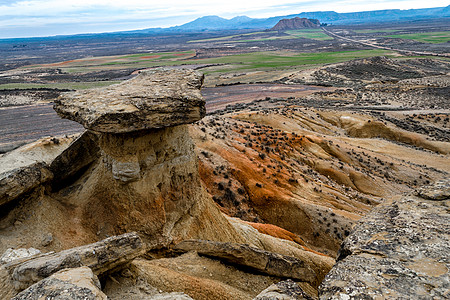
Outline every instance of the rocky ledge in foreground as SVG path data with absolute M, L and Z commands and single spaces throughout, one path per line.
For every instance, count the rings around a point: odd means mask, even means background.
M 340 251 L 338 262 L 326 277 L 319 289 L 320 299 L 448 299 L 450 295 L 449 271 L 450 267 L 450 232 L 449 215 L 450 195 L 449 191 L 450 180 L 446 179 L 438 182 L 432 186 L 421 188 L 416 195 L 411 195 L 389 201 L 377 207 L 356 226 L 356 230 L 346 239 Z
M 1 256 L 4 260 L 0 262 L 0 299 L 9 299 L 18 292 L 27 289 L 13 299 L 40 299 L 45 296 L 52 297 L 56 299 L 105 299 L 107 297 L 93 298 L 84 293 L 94 293 L 102 294 L 100 290 L 96 291 L 100 286 L 97 276 L 113 269 L 119 268 L 141 255 L 145 252 L 145 247 L 140 237 L 135 233 L 128 233 L 118 236 L 114 236 L 95 243 L 74 248 L 55 253 L 40 254 L 36 249 L 22 249 L 9 251 L 10 257 Z M 95 291 L 91 292 L 85 290 L 86 284 Z M 82 287 L 77 286 L 77 280 Z

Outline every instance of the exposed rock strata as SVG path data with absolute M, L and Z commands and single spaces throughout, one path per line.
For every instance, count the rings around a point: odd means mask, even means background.
M 170 243 L 174 237 L 188 237 L 192 234 L 197 235 L 213 235 L 214 228 L 221 228 L 228 239 L 234 235 L 232 227 L 222 218 L 206 218 L 207 210 L 218 210 L 209 204 L 198 176 L 197 159 L 193 150 L 194 146 L 188 134 L 186 125 L 179 125 L 193 122 L 203 117 L 205 112 L 204 103 L 200 93 L 200 88 L 203 82 L 203 75 L 194 71 L 186 70 L 154 70 L 140 73 L 137 77 L 123 83 L 105 88 L 67 94 L 63 95 L 55 104 L 55 110 L 62 116 L 79 122 L 91 131 L 95 132 L 100 157 L 83 179 L 83 184 L 76 185 L 79 189 L 64 200 L 82 207 L 83 213 L 80 217 L 87 226 L 98 235 L 113 234 L 130 231 L 139 231 L 148 243 L 160 246 Z M 77 169 L 91 163 L 87 161 Z M 202 226 L 202 230 L 197 230 L 194 226 Z M 67 194 L 67 190 L 62 189 L 61 194 Z
M 355 227 L 355 231 L 346 239 L 340 251 L 340 256 L 337 263 L 326 277 L 319 289 L 320 299 L 374 299 L 386 297 L 390 299 L 409 299 L 448 298 L 450 285 L 449 280 L 450 261 L 448 255 L 450 247 L 448 200 L 435 201 L 408 195 L 395 200 L 391 200 L 378 206 Z M 422 192 L 427 190 L 435 191 L 437 186 L 422 188 Z M 448 188 L 449 180 L 440 183 Z
M 196 156 L 186 123 L 200 118 L 204 109 L 204 101 L 183 102 L 186 94 L 199 94 L 202 78 L 194 72 L 172 70 L 164 72 L 176 79 L 168 83 L 160 80 L 162 73 L 145 73 L 137 77 L 133 82 L 151 82 L 153 91 L 167 89 L 174 92 L 154 102 L 143 89 L 131 99 L 121 96 L 127 83 L 107 88 L 109 98 L 113 98 L 115 108 L 125 107 L 126 114 L 115 113 L 102 106 L 102 96 L 99 90 L 83 95 L 79 93 L 64 96 L 56 105 L 67 117 L 75 119 L 87 127 L 89 131 L 49 164 L 53 174 L 59 174 L 57 180 L 49 183 L 54 189 L 47 188 L 35 199 L 27 199 L 19 206 L 14 207 L 1 222 L 2 238 L 0 245 L 4 249 L 19 242 L 29 247 L 42 242 L 42 235 L 51 237 L 52 242 L 45 249 L 58 251 L 92 242 L 104 237 L 137 230 L 149 249 L 161 249 L 187 239 L 198 239 L 243 244 L 257 252 L 269 251 L 277 262 L 293 273 L 310 294 L 316 294 L 315 288 L 334 263 L 332 258 L 310 250 L 301 244 L 301 239 L 291 238 L 299 242 L 283 240 L 260 233 L 253 227 L 239 220 L 229 219 L 221 213 L 201 184 Z M 163 265 L 157 271 L 147 269 L 157 265 L 142 260 L 137 275 L 154 281 L 157 287 L 165 292 L 183 292 L 195 298 L 200 295 L 216 295 L 215 286 L 223 287 L 221 295 L 234 295 L 233 299 L 247 299 L 254 296 L 274 281 L 266 282 L 272 276 L 260 274 L 258 290 L 247 291 L 243 286 L 236 290 L 232 284 L 224 284 L 225 278 L 219 278 L 214 282 L 201 278 L 186 278 L 172 270 L 165 269 L 166 280 L 175 284 L 170 291 L 160 280 Z M 12 269 L 13 278 L 7 276 L 4 282 L 24 287 L 66 266 L 75 267 L 88 264 L 97 275 L 96 260 L 90 256 L 92 252 L 86 252 L 87 263 L 82 262 L 84 256 L 72 256 L 73 249 L 19 262 L 0 268 L 0 276 Z M 187 118 L 177 118 L 180 112 L 178 104 L 199 114 L 188 114 Z M 161 114 L 154 118 L 140 118 L 151 113 L 153 104 Z M 208 289 L 207 294 L 191 288 L 192 281 Z M 85 110 L 90 101 L 95 103 L 92 114 Z M 177 93 L 179 86 L 189 91 Z M 243 272 L 249 279 L 256 274 Z M 136 106 L 135 98 L 141 99 L 140 105 Z M 165 99 L 169 105 L 162 109 Z M 290 236 L 285 231 L 279 234 Z M 302 266 L 296 269 L 291 265 Z
M 278 99 L 274 98 L 233 105 L 204 119 L 192 127 L 191 134 L 196 139 L 197 151 L 200 161 L 200 173 L 203 181 L 216 202 L 226 214 L 258 224 L 253 226 L 263 233 L 297 242 L 311 249 L 334 256 L 336 255 L 343 240 L 349 233 L 353 224 L 373 207 L 384 200 L 378 197 L 389 197 L 406 192 L 410 192 L 416 188 L 447 176 L 450 170 L 449 157 L 450 148 L 448 142 L 434 141 L 431 135 L 434 131 L 415 133 L 415 127 L 398 127 L 391 120 L 413 119 L 421 121 L 426 116 L 417 111 L 407 112 L 376 111 L 369 113 L 362 108 L 358 111 L 345 107 L 330 109 L 330 103 L 304 99 Z M 449 121 L 445 113 L 437 115 L 429 113 L 429 117 L 424 119 L 424 123 L 433 123 L 440 118 L 442 124 Z M 269 224 L 276 225 L 291 232 L 287 235 Z M 433 154 L 425 148 L 437 152 Z

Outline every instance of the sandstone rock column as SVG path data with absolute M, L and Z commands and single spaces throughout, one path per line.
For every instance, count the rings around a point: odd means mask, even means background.
M 92 171 L 81 180 L 81 188 L 71 196 L 68 202 L 83 209 L 81 216 L 82 222 L 99 235 L 117 234 L 129 231 L 139 231 L 148 242 L 159 244 L 169 243 L 174 237 L 174 228 L 181 223 L 189 223 L 186 230 L 196 230 L 192 226 L 196 215 L 202 215 L 200 205 L 208 206 L 209 201 L 204 201 L 205 192 L 200 183 L 196 156 L 193 150 L 194 146 L 185 124 L 197 121 L 205 115 L 204 101 L 199 90 L 203 82 L 203 74 L 189 70 L 169 70 L 159 69 L 140 73 L 137 77 L 120 84 L 104 88 L 76 92 L 63 95 L 57 100 L 54 108 L 61 117 L 76 121 L 98 136 L 101 157 Z M 216 227 L 226 231 L 230 226 L 223 217 L 219 220 L 209 220 L 221 223 Z M 196 222 L 204 227 L 209 227 L 203 222 Z

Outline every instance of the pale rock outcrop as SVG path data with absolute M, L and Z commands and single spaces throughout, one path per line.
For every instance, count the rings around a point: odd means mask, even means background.
M 449 178 L 444 180 L 440 180 L 438 181 L 434 184 L 430 186 L 426 186 L 422 187 L 417 190 L 417 194 L 418 196 L 428 200 L 437 200 L 435 201 L 450 199 L 450 182 Z
M 450 281 L 449 273 L 450 267 L 449 255 L 450 251 L 450 236 L 448 200 L 436 201 L 409 195 L 390 200 L 378 206 L 355 226 L 355 230 L 343 243 L 337 263 L 326 277 L 319 288 L 320 299 L 380 299 L 384 298 L 395 299 L 444 299 L 449 297 Z M 440 198 L 442 194 L 435 192 L 441 187 L 448 187 L 449 179 L 437 183 L 435 186 L 421 188 L 421 193 L 436 195 Z
M 42 280 L 23 291 L 11 299 L 14 300 L 34 300 L 45 299 L 90 300 L 106 300 L 107 298 L 105 294 L 101 291 L 100 283 L 97 277 L 89 267 L 80 267 L 79 268 L 67 269 L 62 270 Z

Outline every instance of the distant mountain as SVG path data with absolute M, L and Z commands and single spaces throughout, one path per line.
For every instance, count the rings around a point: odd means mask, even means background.
M 270 29 L 283 19 L 302 18 L 315 19 L 322 23 L 326 23 L 334 25 L 343 25 L 376 23 L 409 21 L 442 18 L 450 18 L 450 6 L 444 7 L 419 9 L 401 10 L 388 10 L 368 11 L 348 13 L 339 13 L 332 11 L 302 12 L 303 13 L 282 16 L 278 16 L 267 18 L 251 18 L 247 16 L 237 16 L 231 19 L 227 19 L 217 16 L 204 16 L 185 24 L 168 28 L 151 28 L 140 30 L 124 31 L 107 33 L 74 35 L 75 36 L 91 36 L 106 35 L 129 34 L 164 34 L 211 31 L 252 29 L 261 30 Z M 60 38 L 63 36 L 53 37 Z
M 281 20 L 273 27 L 270 30 L 276 31 L 291 30 L 306 28 L 316 28 L 320 26 L 320 22 L 316 19 L 311 19 L 295 17 L 296 18 L 287 19 L 283 19 Z
M 238 16 L 231 19 L 227 19 L 216 16 L 205 16 L 197 19 L 193 21 L 180 26 L 171 27 L 170 29 L 177 30 L 187 31 L 202 30 L 218 30 L 235 29 L 239 29 L 247 23 L 252 21 L 253 19 L 249 17 L 245 16 Z
M 279 16 L 267 18 L 250 18 L 246 16 L 239 16 L 231 19 L 227 19 L 216 16 L 205 16 L 183 25 L 171 27 L 162 31 L 196 31 L 219 30 L 246 29 L 266 29 L 271 28 L 277 24 L 280 20 L 285 19 L 299 18 L 316 19 L 323 23 L 327 23 L 335 25 L 343 25 L 403 21 L 438 18 L 450 18 L 450 6 L 444 7 L 419 9 L 401 10 L 397 9 L 391 10 L 368 11 L 348 13 L 339 13 L 332 11 L 304 12 L 285 16 Z

